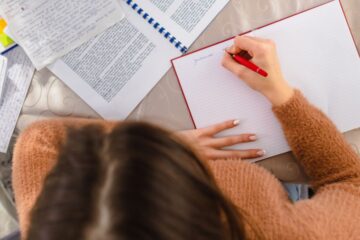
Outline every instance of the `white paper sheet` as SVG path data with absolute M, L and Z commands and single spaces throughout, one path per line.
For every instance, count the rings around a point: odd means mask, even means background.
M 20 113 L 34 73 L 34 68 L 30 60 L 26 55 L 24 51 L 20 47 L 16 47 L 16 48 L 10 51 L 5 55 L 8 60 L 7 77 L 6 77 L 3 91 L 3 95 L 0 101 L 0 152 L 6 153 Z
M 100 1 L 92 0 L 79 0 L 75 1 L 71 0 L 1 0 L 0 5 L 1 15 L 5 18 L 8 23 L 9 28 L 16 40 L 24 49 L 37 69 L 41 69 L 69 52 L 116 23 L 124 17 L 122 10 L 117 0 L 104 0 Z
M 0 99 L 2 98 L 3 90 L 6 77 L 7 67 L 7 58 L 1 55 L 0 56 Z
M 284 74 L 293 87 L 299 88 L 310 101 L 325 112 L 343 132 L 360 127 L 360 59 L 344 16 L 339 1 L 334 1 L 327 4 L 255 31 L 251 35 L 274 40 L 277 44 L 278 52 Z M 240 119 L 242 124 L 238 127 L 224 134 L 257 133 L 260 140 L 252 143 L 243 144 L 234 147 L 239 149 L 256 148 L 264 148 L 267 152 L 266 156 L 258 160 L 286 152 L 290 150 L 280 126 L 272 112 L 270 104 L 263 96 L 251 89 L 243 82 L 221 66 L 221 61 L 226 47 L 232 45 L 233 39 L 173 61 L 196 126 L 200 128 L 231 119 Z
M 48 68 L 64 82 L 97 112 L 106 119 L 125 119 L 156 84 L 171 66 L 170 60 L 180 55 L 180 51 L 176 48 L 146 21 L 122 0 L 121 5 L 127 17 L 97 37 L 79 47 Z M 194 28 L 196 32 L 182 36 L 175 36 L 179 39 L 186 39 L 189 44 L 193 42 L 229 0 L 216 2 L 202 17 Z M 168 24 L 167 30 L 172 31 L 176 24 L 168 20 L 161 22 L 161 17 L 165 14 L 157 11 L 154 5 L 145 1 L 137 1 L 140 7 L 153 15 L 162 25 Z M 187 0 L 175 0 L 174 4 L 180 4 Z

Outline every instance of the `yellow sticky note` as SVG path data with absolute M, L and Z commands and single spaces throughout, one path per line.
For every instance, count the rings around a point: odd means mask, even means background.
M 7 25 L 6 21 L 5 20 L 0 18 L 0 32 L 3 32 L 5 28 Z
M 9 47 L 10 45 L 14 44 L 14 42 L 8 35 L 4 33 L 4 29 L 6 28 L 7 24 L 5 20 L 1 18 L 0 19 L 0 44 L 5 48 Z
M 14 41 L 9 37 L 5 34 L 4 33 L 0 33 L 0 43 L 5 47 L 7 47 L 14 43 Z

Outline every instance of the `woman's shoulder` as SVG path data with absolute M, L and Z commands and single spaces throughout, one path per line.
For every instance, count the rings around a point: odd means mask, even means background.
M 67 129 L 71 127 L 77 128 L 91 124 L 109 126 L 113 124 L 113 123 L 102 120 L 79 119 L 71 118 L 57 118 L 59 119 L 42 120 L 32 124 L 21 133 L 16 142 L 14 150 L 13 165 L 15 175 L 20 168 L 22 172 L 29 169 L 29 165 L 41 163 L 40 162 L 48 164 L 49 162 L 53 162 L 53 158 L 56 158 L 60 148 L 65 143 L 67 134 Z
M 79 128 L 88 125 L 99 125 L 105 127 L 109 127 L 113 126 L 116 122 L 107 121 L 100 119 L 92 119 L 70 118 L 55 118 L 53 119 L 43 120 L 35 122 L 28 127 L 21 133 L 17 142 L 21 142 L 21 140 L 26 140 L 26 142 L 33 140 L 38 141 L 42 139 L 47 139 L 47 140 L 63 138 L 66 134 L 66 130 L 71 127 L 74 128 Z

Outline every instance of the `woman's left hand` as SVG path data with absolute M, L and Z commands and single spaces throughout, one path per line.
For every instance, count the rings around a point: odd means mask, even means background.
M 221 132 L 238 126 L 240 122 L 237 120 L 232 120 L 201 129 L 189 130 L 177 132 L 177 136 L 192 145 L 199 155 L 207 160 L 228 159 L 249 159 L 261 157 L 265 154 L 265 151 L 261 149 L 235 150 L 226 150 L 222 148 L 230 146 L 237 144 L 256 141 L 256 135 L 251 133 L 225 137 L 218 138 L 214 137 Z

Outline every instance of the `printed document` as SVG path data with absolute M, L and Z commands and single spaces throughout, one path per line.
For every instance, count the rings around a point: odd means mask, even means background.
M 123 119 L 127 117 L 169 69 L 171 67 L 170 60 L 182 54 L 176 48 L 135 11 L 127 5 L 125 1 L 120 1 L 126 17 L 103 33 L 74 50 L 48 68 L 54 73 L 96 111 L 103 117 L 109 119 Z M 153 16 L 175 36 L 189 47 L 199 35 L 229 1 L 201 0 L 188 0 L 156 1 L 142 0 L 137 2 L 143 9 Z M 201 8 L 194 12 L 193 6 Z M 195 12 L 198 17 L 194 18 Z
M 3 92 L 2 96 L 0 100 L 0 152 L 6 153 L 20 113 L 32 79 L 34 72 L 34 68 L 30 60 L 25 53 L 22 48 L 18 47 L 8 52 L 5 56 L 8 61 L 7 71 L 5 80 L 3 88 Z
M 7 58 L 1 55 L 0 56 L 0 99 L 2 98 L 3 90 L 6 78 L 7 68 Z
M 48 65 L 95 36 L 121 20 L 124 16 L 121 7 L 117 0 L 103 0 L 99 1 L 93 0 L 60 0 L 1 0 L 0 5 L 1 15 L 6 19 L 9 29 L 17 42 L 21 45 L 32 61 L 35 66 L 38 70 Z

